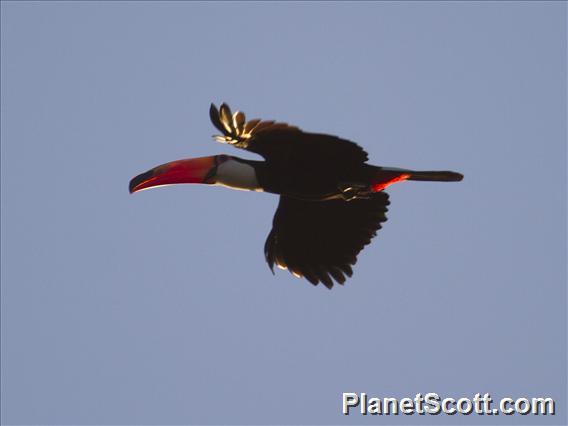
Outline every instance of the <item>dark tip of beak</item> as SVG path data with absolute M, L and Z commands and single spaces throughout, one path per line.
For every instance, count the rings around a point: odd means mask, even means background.
M 146 181 L 153 176 L 153 171 L 151 170 L 137 176 L 132 179 L 131 180 L 129 184 L 129 191 L 131 194 L 135 192 L 137 186 Z

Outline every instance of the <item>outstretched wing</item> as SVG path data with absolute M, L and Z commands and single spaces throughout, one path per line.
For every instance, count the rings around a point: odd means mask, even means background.
M 358 254 L 370 241 L 386 220 L 387 207 L 389 203 L 387 192 L 373 193 L 370 199 L 356 199 L 348 202 L 339 200 L 312 202 L 281 196 L 278 208 L 273 219 L 273 227 L 269 234 L 265 244 L 265 258 L 272 271 L 275 264 L 283 269 L 287 269 L 296 276 L 304 277 L 316 286 L 320 281 L 327 287 L 331 289 L 333 285 L 332 277 L 338 283 L 343 284 L 348 276 L 352 276 L 352 267 L 356 262 Z
M 353 142 L 333 136 L 323 134 L 307 133 L 294 126 L 284 123 L 255 119 L 247 121 L 244 113 L 239 111 L 232 113 L 228 105 L 223 103 L 218 110 L 213 103 L 210 108 L 210 118 L 213 124 L 223 135 L 213 136 L 217 141 L 230 144 L 238 148 L 244 149 L 262 155 L 267 161 L 280 161 L 287 158 L 291 155 L 301 156 L 305 159 L 316 158 L 321 161 L 323 155 L 323 161 L 331 158 L 351 164 L 361 164 L 367 161 L 368 155 L 361 147 Z

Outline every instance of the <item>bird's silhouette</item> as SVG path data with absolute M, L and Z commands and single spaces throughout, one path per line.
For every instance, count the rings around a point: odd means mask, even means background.
M 305 132 L 288 124 L 256 119 L 247 121 L 243 112 L 232 113 L 227 103 L 218 108 L 212 104 L 210 108 L 211 121 L 221 134 L 214 139 L 260 155 L 265 161 L 248 160 L 225 155 L 178 160 L 158 166 L 131 179 L 130 192 L 168 184 L 197 183 L 220 185 L 232 188 L 273 193 L 281 196 L 264 248 L 265 258 L 271 270 L 277 266 L 316 285 L 321 282 L 328 288 L 333 288 L 334 281 L 341 284 L 353 273 L 352 266 L 356 263 L 358 254 L 372 239 L 385 221 L 389 198 L 384 189 L 399 181 L 462 181 L 463 175 L 450 171 L 417 171 L 406 169 L 374 166 L 367 163 L 368 155 L 361 147 L 353 142 L 331 135 Z

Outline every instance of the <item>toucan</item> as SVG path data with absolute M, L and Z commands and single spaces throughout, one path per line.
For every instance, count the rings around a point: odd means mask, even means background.
M 249 160 L 227 155 L 221 155 L 179 160 L 160 165 L 133 178 L 129 185 L 130 193 L 163 185 L 196 183 L 223 186 L 234 189 L 272 193 L 280 196 L 272 227 L 264 246 L 265 259 L 273 273 L 275 265 L 305 279 L 314 285 L 321 283 L 331 290 L 335 282 L 342 284 L 351 276 L 359 253 L 372 239 L 385 221 L 389 197 L 384 190 L 395 182 L 410 181 L 435 181 L 446 182 L 461 181 L 464 175 L 451 171 L 416 171 L 407 169 L 367 165 L 368 154 L 354 142 L 327 134 L 305 132 L 289 124 L 257 119 L 247 121 L 244 113 L 238 111 L 233 114 L 228 104 L 224 103 L 218 108 L 212 103 L 209 112 L 212 123 L 222 134 L 214 137 L 217 141 L 260 155 L 265 161 Z

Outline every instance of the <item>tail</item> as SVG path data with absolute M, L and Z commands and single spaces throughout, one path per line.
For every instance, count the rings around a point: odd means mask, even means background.
M 410 171 L 407 180 L 418 181 L 436 181 L 447 182 L 462 181 L 463 175 L 459 173 L 451 171 Z
M 374 167 L 374 177 L 371 182 L 372 192 L 378 192 L 383 190 L 394 183 L 406 180 L 419 181 L 432 181 L 449 182 L 460 181 L 463 179 L 463 175 L 459 173 L 451 171 L 416 171 L 405 169 L 382 167 Z

